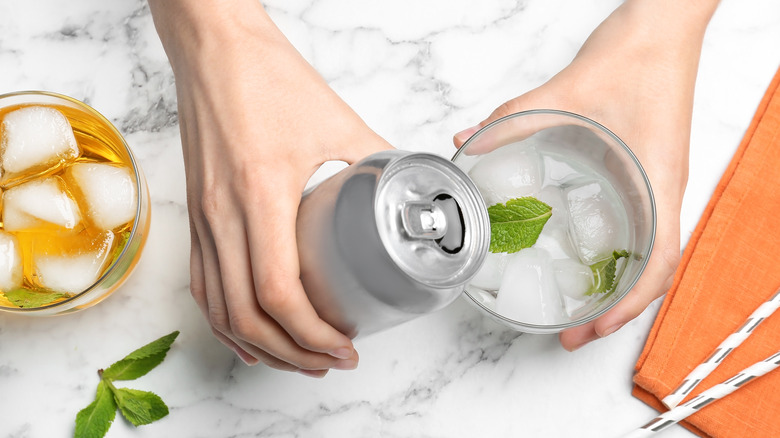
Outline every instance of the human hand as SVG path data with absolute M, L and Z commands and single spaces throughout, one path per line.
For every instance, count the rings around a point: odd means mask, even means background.
M 376 151 L 390 148 L 335 94 L 270 21 L 261 4 L 253 0 L 218 4 L 168 1 L 151 2 L 154 19 L 175 73 L 191 228 L 191 292 L 217 338 L 233 350 L 249 365 L 261 361 L 274 368 L 298 371 L 311 376 L 323 376 L 329 368 L 350 369 L 357 367 L 358 356 L 349 338 L 320 319 L 307 298 L 300 281 L 295 226 L 298 206 L 306 181 L 324 161 L 341 160 L 352 163 Z
M 571 351 L 595 339 L 609 335 L 640 314 L 651 302 L 665 293 L 671 285 L 680 259 L 680 211 L 688 173 L 688 157 L 694 86 L 703 34 L 717 1 L 706 10 L 683 6 L 632 0 L 623 4 L 593 32 L 571 64 L 543 85 L 502 105 L 480 124 L 456 134 L 454 142 L 458 148 L 480 128 L 497 119 L 517 112 L 532 109 L 560 109 L 584 115 L 604 125 L 617 134 L 630 147 L 644 167 L 654 191 L 657 211 L 657 226 L 654 248 L 643 275 L 628 295 L 609 311 L 590 323 L 560 333 L 561 346 Z

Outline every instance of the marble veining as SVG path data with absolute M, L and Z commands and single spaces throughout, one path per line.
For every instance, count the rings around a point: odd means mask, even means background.
M 614 335 L 570 354 L 562 350 L 554 336 L 521 335 L 483 317 L 463 299 L 434 314 L 355 342 L 362 360 L 356 372 L 332 372 L 322 381 L 242 363 L 214 339 L 189 294 L 189 233 L 173 74 L 154 28 L 145 0 L 87 0 L 66 3 L 44 0 L 32 2 L 0 2 L 0 93 L 39 88 L 69 95 L 95 106 L 124 133 L 146 175 L 152 196 L 152 226 L 145 253 L 135 273 L 121 290 L 92 310 L 55 318 L 31 318 L 0 314 L 0 438 L 72 437 L 75 414 L 93 399 L 98 371 L 148 341 L 177 329 L 182 333 L 161 367 L 126 386 L 155 391 L 169 404 L 171 414 L 158 423 L 136 429 L 118 417 L 108 437 L 315 437 L 449 438 L 462 437 L 616 437 L 652 418 L 656 412 L 630 396 L 632 370 L 661 301 Z M 617 0 L 447 0 L 375 2 L 356 0 L 271 0 L 264 3 L 270 15 L 301 53 L 374 130 L 402 149 L 426 151 L 452 156 L 451 135 L 480 121 L 501 103 L 544 83 L 570 61 L 592 29 L 621 2 Z M 724 0 L 705 37 L 693 117 L 690 182 L 683 206 L 681 238 L 685 244 L 779 63 L 780 2 Z M 692 437 L 678 425 L 663 436 Z M 317 178 L 340 169 L 330 162 Z

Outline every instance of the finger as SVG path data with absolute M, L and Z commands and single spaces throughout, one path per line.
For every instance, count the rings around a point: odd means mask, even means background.
M 469 145 L 466 153 L 470 155 L 484 154 L 505 145 L 511 144 L 525 139 L 534 134 L 548 128 L 563 125 L 582 124 L 582 126 L 590 126 L 587 121 L 579 121 L 576 117 L 564 119 L 549 115 L 549 109 L 565 110 L 564 105 L 552 96 L 546 96 L 537 89 L 504 103 L 491 113 L 490 116 L 475 126 L 467 129 L 456 134 L 453 139 L 454 144 L 460 148 L 467 140 Z M 502 118 L 501 124 L 496 124 L 485 130 L 481 129 Z M 535 116 L 532 110 L 548 110 Z M 524 117 L 512 117 L 522 112 Z
M 679 251 L 670 258 L 659 252 L 657 256 L 652 256 L 644 273 L 634 288 L 612 309 L 597 320 L 595 329 L 602 337 L 610 334 L 641 314 L 653 301 L 660 297 L 671 287 L 674 277 L 676 265 L 679 260 Z
M 574 351 L 588 343 L 599 338 L 599 336 L 595 330 L 595 321 L 565 330 L 559 334 L 559 341 L 563 348 L 569 351 Z
M 229 348 L 247 365 L 256 365 L 260 360 L 242 348 L 231 339 L 218 331 L 212 328 L 212 332 L 217 339 L 223 344 Z M 285 365 L 292 370 L 297 369 L 289 364 L 280 364 L 280 369 L 284 369 Z M 275 360 L 275 357 L 270 359 Z
M 248 219 L 252 217 L 255 223 L 247 230 L 257 298 L 263 310 L 277 322 L 304 349 L 328 354 L 343 359 L 357 359 L 350 339 L 319 318 L 304 291 L 300 279 L 296 234 L 295 226 L 299 196 L 283 195 L 285 188 L 278 186 L 284 182 L 278 180 L 269 182 L 268 193 L 278 193 L 275 217 L 261 214 L 259 203 L 254 203 L 248 210 Z M 296 187 L 293 183 L 286 187 Z
M 393 147 L 385 140 L 366 127 L 366 130 L 361 132 L 356 138 L 345 140 L 343 144 L 350 145 L 350 147 L 340 150 L 336 157 L 331 158 L 333 159 L 342 160 L 350 164 L 357 162 L 372 154 L 380 151 L 393 149 Z
M 206 241 L 212 243 L 209 250 L 201 253 L 205 260 L 204 265 L 215 269 L 204 269 L 204 281 L 206 285 L 206 316 L 217 339 L 230 348 L 248 365 L 254 365 L 261 361 L 265 364 L 276 369 L 292 371 L 299 369 L 295 366 L 264 351 L 260 348 L 239 338 L 233 331 L 232 317 L 228 304 L 229 300 L 225 295 L 225 289 L 224 274 L 231 276 L 233 272 L 224 273 L 220 266 L 229 266 L 231 263 L 220 263 L 218 253 L 212 239 Z M 228 290 L 232 292 L 237 289 L 228 284 Z M 251 279 L 244 283 L 251 285 Z
M 328 370 L 297 370 L 300 374 L 315 378 L 323 378 L 328 372 Z
M 190 264 L 190 291 L 193 298 L 205 318 L 208 319 L 208 311 L 205 280 L 203 268 L 202 251 L 200 245 L 199 239 L 195 230 L 195 225 L 190 221 L 191 237 Z
M 203 278 L 204 290 L 202 294 L 205 298 L 206 307 L 205 312 L 206 317 L 212 326 L 212 330 L 216 338 L 235 352 L 247 365 L 253 365 L 261 361 L 271 367 L 284 370 L 297 370 L 298 368 L 271 355 L 260 349 L 237 338 L 232 331 L 230 312 L 227 305 L 228 301 L 225 295 L 225 286 L 223 266 L 231 266 L 230 259 L 225 255 L 219 256 L 210 226 L 204 224 L 199 227 L 207 237 L 205 241 L 207 250 L 203 251 L 200 238 L 196 235 L 198 244 L 197 249 L 193 255 L 198 257 L 194 263 L 198 266 L 198 259 Z M 228 290 L 233 293 L 239 289 L 233 285 L 228 285 Z M 221 224 L 225 223 L 227 219 L 212 219 L 216 223 Z M 244 278 L 244 284 L 252 285 L 251 278 Z M 227 271 L 227 278 L 232 278 L 235 273 Z M 231 255 L 240 260 L 241 253 Z
M 635 286 L 625 297 L 606 313 L 593 322 L 566 330 L 559 335 L 559 339 L 562 346 L 569 351 L 573 351 L 594 340 L 608 336 L 618 330 L 624 325 L 638 316 L 647 308 L 650 303 L 664 294 L 671 286 L 674 276 L 676 263 L 674 255 L 669 256 L 660 251 L 651 257 L 642 276 Z
M 255 365 L 259 360 L 272 367 L 282 369 L 294 369 L 298 368 L 282 362 L 254 346 L 240 340 L 233 334 L 225 294 L 222 265 L 230 266 L 230 263 L 220 263 L 219 256 L 211 230 L 208 225 L 196 226 L 196 230 L 201 230 L 198 235 L 201 260 L 205 290 L 206 316 L 217 338 L 224 344 L 230 348 L 248 365 Z
M 272 368 L 284 371 L 292 371 L 299 372 L 312 370 L 302 370 L 287 362 L 281 360 L 261 350 L 253 349 L 252 355 L 245 349 L 241 347 L 229 338 L 216 330 L 212 330 L 215 337 L 228 347 L 232 349 L 241 360 L 248 365 L 256 365 L 259 361 Z
M 199 259 L 203 275 L 203 292 L 193 292 L 193 295 L 205 296 L 205 315 L 214 332 L 221 334 L 216 337 L 241 356 L 234 348 L 239 344 L 231 336 L 228 311 L 225 300 L 219 261 L 213 238 L 207 225 L 196 225 L 199 242 L 200 256 L 194 263 L 197 267 Z M 202 288 L 196 285 L 193 291 L 197 291 Z M 251 362 L 256 362 L 259 357 L 255 357 Z
M 263 295 L 263 291 L 255 291 L 250 259 L 251 255 L 245 232 L 245 224 L 224 218 L 218 226 L 220 239 L 215 243 L 220 260 L 227 262 L 221 264 L 222 285 L 226 292 L 225 299 L 228 315 L 229 333 L 225 334 L 237 344 L 262 360 L 265 353 L 301 369 L 353 368 L 353 366 L 341 363 L 339 359 L 330 355 L 309 351 L 299 346 L 285 330 L 263 310 L 258 302 L 257 295 Z M 274 258 L 269 256 L 273 252 L 263 252 L 261 262 L 265 264 Z M 264 229 L 264 224 L 255 224 Z
M 205 278 L 203 266 L 202 252 L 198 238 L 193 230 L 190 261 L 191 271 L 191 282 L 190 287 L 191 293 L 199 308 L 207 321 L 209 321 L 208 300 L 205 283 Z M 248 365 L 255 365 L 259 360 L 229 338 L 212 327 L 212 331 L 217 339 L 233 351 Z M 267 363 L 272 361 L 264 361 Z
M 592 122 L 580 116 L 566 117 L 561 117 L 550 110 L 567 111 L 552 97 L 534 97 L 538 94 L 534 91 L 507 102 L 499 107 L 486 119 L 475 126 L 455 134 L 452 142 L 459 148 L 468 143 L 468 148 L 463 151 L 468 155 L 482 155 L 506 145 L 514 144 L 546 129 L 561 126 L 581 126 L 592 129 Z

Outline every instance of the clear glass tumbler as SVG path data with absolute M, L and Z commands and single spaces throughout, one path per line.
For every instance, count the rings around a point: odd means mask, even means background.
M 626 144 L 604 126 L 583 116 L 558 110 L 532 110 L 514 114 L 498 120 L 479 130 L 457 151 L 452 160 L 474 180 L 488 206 L 504 203 L 509 199 L 529 196 L 537 198 L 552 206 L 552 214 L 534 247 L 512 254 L 491 254 L 483 270 L 466 288 L 465 297 L 482 311 L 501 323 L 520 331 L 532 333 L 553 333 L 591 321 L 610 309 L 627 294 L 639 279 L 649 259 L 655 235 L 656 213 L 652 189 L 642 166 Z M 523 289 L 532 289 L 527 297 L 501 301 L 500 294 Z M 615 284 L 597 289 L 613 267 Z M 616 262 L 610 266 L 610 257 Z

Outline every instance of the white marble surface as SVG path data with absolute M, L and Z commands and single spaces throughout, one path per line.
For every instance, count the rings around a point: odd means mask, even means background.
M 188 232 L 173 78 L 144 1 L 90 0 L 75 1 L 0 1 L 0 93 L 26 89 L 47 89 L 85 100 L 111 119 L 126 135 L 148 177 L 153 203 L 152 233 L 138 269 L 121 290 L 95 308 L 74 315 L 43 319 L 0 314 L 0 438 L 72 437 L 75 414 L 92 400 L 97 382 L 95 371 L 144 343 L 178 328 L 182 333 L 163 365 L 132 385 L 158 392 L 171 408 L 170 415 L 158 423 L 136 429 L 118 419 L 107 436 L 111 437 L 617 437 L 652 418 L 655 412 L 630 395 L 633 367 L 660 302 L 614 335 L 570 354 L 560 348 L 555 336 L 521 335 L 490 323 L 463 301 L 432 315 L 357 342 L 362 364 L 354 372 L 331 372 L 323 381 L 243 364 L 213 338 L 188 293 Z M 452 134 L 479 121 L 500 103 L 538 85 L 567 64 L 591 30 L 620 2 L 613 0 L 427 0 L 366 1 L 356 0 L 274 0 L 267 3 L 270 13 L 302 53 L 375 130 L 403 149 L 432 151 L 450 157 Z M 685 242 L 750 121 L 756 107 L 780 61 L 780 3 L 775 0 L 724 0 L 707 33 L 699 77 L 693 122 L 690 181 L 682 216 L 682 237 Z M 663 436 L 692 436 L 678 425 Z

